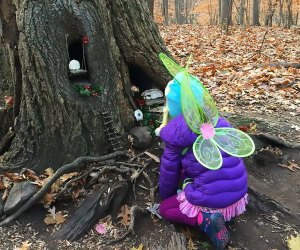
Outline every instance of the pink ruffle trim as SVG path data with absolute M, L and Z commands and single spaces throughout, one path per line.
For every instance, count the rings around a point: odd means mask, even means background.
M 225 221 L 229 221 L 233 218 L 241 214 L 246 211 L 246 206 L 248 203 L 248 196 L 247 194 L 238 201 L 233 204 L 232 205 L 225 208 L 215 209 L 194 205 L 188 202 L 188 200 L 186 199 L 184 191 L 182 191 L 177 195 L 177 199 L 180 204 L 179 207 L 182 213 L 192 218 L 195 217 L 201 212 L 215 213 L 219 212 L 223 214 L 224 218 Z

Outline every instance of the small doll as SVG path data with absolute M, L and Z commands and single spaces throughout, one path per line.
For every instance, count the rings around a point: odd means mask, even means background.
M 159 183 L 159 190 L 162 201 L 160 205 L 161 216 L 169 221 L 196 226 L 210 237 L 216 249 L 224 249 L 229 241 L 229 233 L 225 225 L 225 221 L 229 221 L 245 211 L 247 202 L 247 173 L 241 157 L 246 157 L 253 153 L 255 148 L 252 139 L 242 131 L 235 129 L 224 119 L 218 115 L 218 111 L 210 94 L 197 77 L 189 74 L 187 68 L 182 68 L 165 55 L 160 53 L 161 60 L 174 78 L 166 87 L 166 107 L 164 114 L 163 125 L 156 131 L 165 143 L 165 148 L 161 160 Z

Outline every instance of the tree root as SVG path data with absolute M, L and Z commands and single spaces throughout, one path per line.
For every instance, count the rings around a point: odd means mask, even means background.
M 128 230 L 124 235 L 117 239 L 111 240 L 105 243 L 108 244 L 113 244 L 119 242 L 123 240 L 130 234 L 134 234 L 134 226 L 136 218 L 136 215 L 139 211 L 139 213 L 146 214 L 148 212 L 147 209 L 139 207 L 140 206 L 132 206 L 130 210 L 130 222 Z
M 90 163 L 99 162 L 114 158 L 120 156 L 126 156 L 126 153 L 123 151 L 117 151 L 115 152 L 107 155 L 101 156 L 86 156 L 80 157 L 76 159 L 72 162 L 63 166 L 56 171 L 54 175 L 50 178 L 46 185 L 44 186 L 35 194 L 20 208 L 14 213 L 6 218 L 5 220 L 0 223 L 0 226 L 4 226 L 8 224 L 14 220 L 42 199 L 44 196 L 49 190 L 54 183 L 63 175 L 74 171 L 80 169 L 82 164 L 85 163 Z

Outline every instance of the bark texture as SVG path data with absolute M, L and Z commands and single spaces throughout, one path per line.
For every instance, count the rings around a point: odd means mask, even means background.
M 146 1 L 130 0 L 58 0 L 23 0 L 19 1 L 3 0 L 0 5 L 0 15 L 3 32 L 3 39 L 9 49 L 14 88 L 15 106 L 14 104 L 15 136 L 9 151 L 5 155 L 6 163 L 24 167 L 28 167 L 40 171 L 50 166 L 55 168 L 81 155 L 101 155 L 107 152 L 110 148 L 104 128 L 102 113 L 105 111 L 112 115 L 114 129 L 125 138 L 125 131 L 134 124 L 133 110 L 134 106 L 130 93 L 132 78 L 138 78 L 139 82 L 134 84 L 140 85 L 146 89 L 155 86 L 162 88 L 167 79 L 167 73 L 158 58 L 158 53 L 166 51 L 158 30 L 154 23 Z M 99 84 L 104 88 L 101 98 L 91 97 L 83 97 L 74 91 L 74 82 L 69 78 L 68 69 L 69 60 L 67 46 L 82 39 L 85 34 L 89 37 L 89 44 L 85 46 L 86 61 L 88 68 L 88 76 L 83 82 Z

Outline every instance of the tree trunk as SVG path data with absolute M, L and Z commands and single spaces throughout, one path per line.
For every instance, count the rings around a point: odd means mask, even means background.
M 169 14 L 168 9 L 169 11 L 169 5 L 168 0 L 163 0 L 162 5 L 162 11 L 163 9 L 162 13 L 163 11 L 164 21 L 165 25 L 169 25 Z
M 118 140 L 125 142 L 125 131 L 135 124 L 133 113 L 135 106 L 130 93 L 131 83 L 137 85 L 143 90 L 156 86 L 162 88 L 168 77 L 166 72 L 158 57 L 158 53 L 166 50 L 157 28 L 153 21 L 146 1 L 130 0 L 100 1 L 94 0 L 71 1 L 67 0 L 55 1 L 47 1 L 25 0 L 18 1 L 2 0 L 0 4 L 0 17 L 3 27 L 3 40 L 9 49 L 14 89 L 14 102 L 15 136 L 9 151 L 4 155 L 6 164 L 21 167 L 28 167 L 40 172 L 49 166 L 56 168 L 69 161 L 81 155 L 102 155 L 111 149 L 105 127 L 104 114 L 110 118 L 111 126 L 115 133 L 121 136 Z M 98 84 L 102 86 L 103 90 L 100 97 L 82 97 L 74 89 L 74 84 Z M 87 73 L 81 76 L 71 76 L 68 71 L 69 57 L 86 63 Z M 81 39 L 87 35 L 86 43 Z
M 175 0 L 175 12 L 176 20 L 177 24 L 183 24 L 184 22 L 184 14 L 183 16 L 184 10 L 184 1 L 180 0 Z
M 222 0 L 221 11 L 221 19 L 220 19 L 223 31 L 228 32 L 229 25 L 232 23 L 231 16 L 232 18 L 232 0 Z
M 253 0 L 253 6 L 252 13 L 253 17 L 252 21 L 252 25 L 257 26 L 261 25 L 260 24 L 259 20 L 260 10 L 260 0 Z
M 150 10 L 150 12 L 152 15 L 153 17 L 154 12 L 154 8 L 155 0 L 146 0 L 148 1 L 148 5 Z
M 240 6 L 239 19 L 239 23 L 240 25 L 244 25 L 245 8 L 245 0 L 240 0 Z

